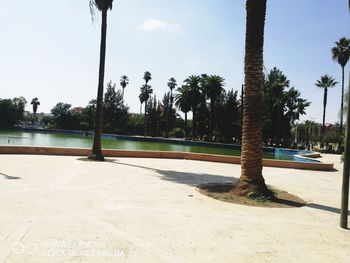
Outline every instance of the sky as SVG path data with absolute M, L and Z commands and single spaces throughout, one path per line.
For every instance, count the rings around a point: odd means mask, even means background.
M 108 15 L 107 52 L 105 82 L 111 81 L 119 84 L 120 76 L 126 74 L 131 80 L 125 91 L 125 101 L 133 112 L 139 112 L 140 104 L 138 97 L 140 87 L 143 83 L 143 74 L 146 70 L 152 73 L 151 85 L 158 99 L 162 98 L 164 93 L 168 91 L 167 82 L 170 77 L 175 77 L 180 85 L 187 76 L 194 74 L 216 74 L 225 78 L 226 90 L 234 89 L 239 91 L 244 79 L 245 4 L 244 0 L 114 0 L 113 10 Z M 73 107 L 86 106 L 90 100 L 96 98 L 98 75 L 101 15 L 97 13 L 92 23 L 88 0 L 42 0 L 30 1 L 24 0 L 10 1 L 0 0 L 2 11 L 0 17 L 0 98 L 9 98 L 24 96 L 29 102 L 34 97 L 38 97 L 41 103 L 37 112 L 49 112 L 57 102 L 71 103 Z M 321 75 L 329 74 L 341 82 L 341 67 L 331 59 L 331 49 L 336 41 L 343 36 L 350 38 L 350 17 L 348 9 L 348 0 L 268 0 L 265 31 L 264 62 L 267 71 L 275 67 L 283 71 L 294 87 L 301 91 L 301 96 L 312 102 L 302 120 L 322 121 L 323 91 L 314 85 Z M 341 84 L 329 91 L 326 121 L 332 123 L 338 120 L 340 106 Z M 349 78 L 350 61 L 346 68 L 346 86 Z M 32 110 L 28 104 L 27 109 Z

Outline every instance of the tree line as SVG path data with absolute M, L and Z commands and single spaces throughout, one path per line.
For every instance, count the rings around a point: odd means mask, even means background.
M 169 90 L 159 100 L 151 87 L 152 74 L 146 70 L 143 77 L 145 83 L 140 88 L 139 98 L 140 102 L 140 113 L 131 113 L 129 107 L 123 98 L 130 79 L 124 75 L 120 79 L 120 88 L 110 80 L 107 84 L 103 96 L 102 115 L 102 131 L 108 133 L 165 137 L 172 137 L 228 143 L 241 143 L 242 115 L 242 99 L 237 90 L 225 90 L 225 80 L 222 76 L 205 74 L 197 75 L 189 75 L 180 86 L 174 77 L 170 78 L 167 84 Z M 294 87 L 290 87 L 290 82 L 282 71 L 275 67 L 267 75 L 264 79 L 263 92 L 263 136 L 265 145 L 279 145 L 288 146 L 291 142 L 291 127 L 305 112 L 310 103 L 301 97 L 300 92 Z M 71 104 L 62 102 L 57 103 L 51 110 L 51 116 L 45 116 L 40 119 L 42 126 L 50 128 L 92 131 L 94 128 L 97 104 L 93 98 L 84 108 L 73 108 Z M 1 127 L 10 127 L 22 120 L 36 121 L 35 115 L 40 104 L 39 98 L 33 98 L 31 102 L 33 114 L 24 118 L 23 114 L 26 102 L 24 98 L 9 100 L 0 100 L 0 115 L 7 118 L 1 117 Z M 187 117 L 189 113 L 193 113 L 191 120 Z M 178 112 L 183 112 L 184 119 Z M 13 111 L 13 107 L 17 107 L 17 111 Z M 17 112 L 14 116 L 10 112 Z

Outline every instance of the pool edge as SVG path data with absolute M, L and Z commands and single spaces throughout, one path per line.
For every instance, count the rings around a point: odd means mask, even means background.
M 236 164 L 240 164 L 240 157 L 234 156 L 217 155 L 200 153 L 180 152 L 158 151 L 148 151 L 144 150 L 140 151 L 136 150 L 121 150 L 103 149 L 104 156 L 109 157 L 118 157 L 141 158 L 155 158 L 178 159 L 182 159 L 214 162 Z M 88 148 L 79 148 L 57 147 L 27 146 L 0 146 L 0 154 L 26 154 L 49 155 L 78 156 L 86 156 L 92 151 Z M 262 162 L 263 166 L 270 167 L 301 169 L 324 171 L 334 171 L 334 164 L 330 163 L 321 163 L 323 162 L 315 163 L 306 163 L 292 161 L 268 159 L 263 159 Z

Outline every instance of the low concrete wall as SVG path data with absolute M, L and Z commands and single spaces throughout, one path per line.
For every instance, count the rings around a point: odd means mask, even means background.
M 195 160 L 217 162 L 223 163 L 240 164 L 240 157 L 232 156 L 218 155 L 182 152 L 152 151 L 117 150 L 105 149 L 104 148 L 103 153 L 105 157 L 121 157 L 144 158 L 158 158 L 181 159 Z M 90 153 L 90 149 L 84 148 L 68 148 L 46 147 L 22 146 L 0 146 L 0 154 L 27 154 L 50 155 L 84 156 L 86 156 Z M 263 159 L 263 166 L 286 168 L 305 169 L 312 170 L 329 171 L 333 170 L 333 164 L 306 162 L 298 162 L 270 159 Z

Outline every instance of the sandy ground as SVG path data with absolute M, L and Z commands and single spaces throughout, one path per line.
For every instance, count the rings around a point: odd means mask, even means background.
M 334 162 L 337 171 L 327 172 L 273 168 L 264 168 L 264 176 L 268 184 L 299 196 L 308 202 L 307 206 L 300 208 L 265 208 L 249 207 L 222 202 L 199 194 L 195 186 L 210 182 L 231 182 L 238 179 L 241 167 L 237 165 L 181 160 L 143 159 L 121 158 L 113 162 L 100 163 L 79 161 L 77 157 L 9 155 L 0 155 L 0 166 L 0 262 L 207 262 L 350 262 L 350 230 L 339 229 L 339 215 L 341 180 L 340 156 L 324 155 L 324 162 Z

